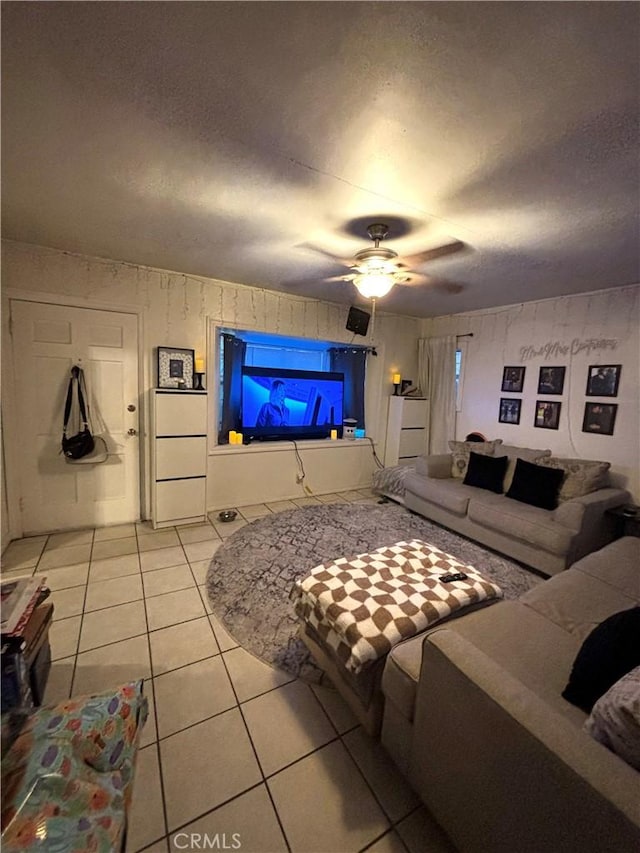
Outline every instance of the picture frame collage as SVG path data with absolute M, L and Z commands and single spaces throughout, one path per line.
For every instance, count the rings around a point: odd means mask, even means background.
M 622 365 L 589 365 L 587 373 L 586 397 L 617 397 Z M 585 401 L 582 429 L 583 432 L 605 435 L 613 435 L 618 405 L 614 403 Z M 566 366 L 544 366 L 539 367 L 537 395 L 542 397 L 561 396 L 564 390 L 566 371 Z M 562 400 L 537 399 L 535 403 L 533 426 L 537 428 L 559 430 Z M 501 391 L 513 394 L 523 394 L 526 366 L 508 365 L 503 368 Z M 499 403 L 498 422 L 515 425 L 520 424 L 522 409 L 522 397 L 500 397 Z

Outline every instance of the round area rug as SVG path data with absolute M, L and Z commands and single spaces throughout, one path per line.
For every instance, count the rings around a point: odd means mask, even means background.
M 296 579 L 304 577 L 313 567 L 341 556 L 351 556 L 413 538 L 425 540 L 477 569 L 502 588 L 505 598 L 515 598 L 539 583 L 542 579 L 513 562 L 410 512 L 397 504 L 388 503 L 383 505 L 334 504 L 311 506 L 275 514 L 255 520 L 240 529 L 222 544 L 213 557 L 207 574 L 206 585 L 213 612 L 241 646 L 266 662 L 304 680 L 320 683 L 323 673 L 314 663 L 305 645 L 296 637 L 297 619 L 289 596 Z

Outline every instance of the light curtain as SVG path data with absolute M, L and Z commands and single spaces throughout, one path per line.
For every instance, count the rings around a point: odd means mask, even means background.
M 455 368 L 456 346 L 456 335 L 442 337 L 419 339 L 418 364 L 420 384 L 423 395 L 429 398 L 428 417 L 428 453 L 449 453 L 448 441 L 455 438 L 456 401 Z

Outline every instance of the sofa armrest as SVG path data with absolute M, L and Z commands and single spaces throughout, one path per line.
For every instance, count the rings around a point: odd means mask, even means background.
M 582 557 L 603 547 L 617 536 L 617 525 L 615 517 L 606 515 L 608 510 L 630 501 L 630 493 L 622 489 L 604 488 L 584 496 L 560 504 L 553 512 L 553 520 L 576 532 L 567 555 L 567 568 Z
M 416 462 L 415 469 L 417 474 L 437 479 L 447 479 L 451 477 L 452 454 L 435 454 L 419 457 Z
M 640 846 L 640 800 L 637 795 L 640 776 L 636 771 L 584 732 L 578 723 L 565 716 L 452 628 L 433 631 L 423 645 L 422 676 L 418 685 L 409 778 L 433 814 L 461 850 L 531 853 L 552 849 L 555 853 L 599 853 L 607 849 L 632 851 Z
M 624 504 L 630 500 L 630 493 L 624 490 L 612 488 L 603 488 L 581 497 L 562 502 L 554 511 L 553 518 L 559 523 L 574 530 L 580 530 L 585 524 L 599 517 L 608 510 Z

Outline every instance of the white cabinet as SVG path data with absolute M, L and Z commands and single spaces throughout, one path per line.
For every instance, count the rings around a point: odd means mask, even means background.
M 416 457 L 423 455 L 427 452 L 427 432 L 428 402 L 426 398 L 391 396 L 389 402 L 384 460 L 385 467 L 400 465 L 410 465 L 414 463 Z
M 195 391 L 153 389 L 152 413 L 153 444 L 152 451 L 152 525 L 157 528 L 206 520 L 207 418 L 207 392 Z

